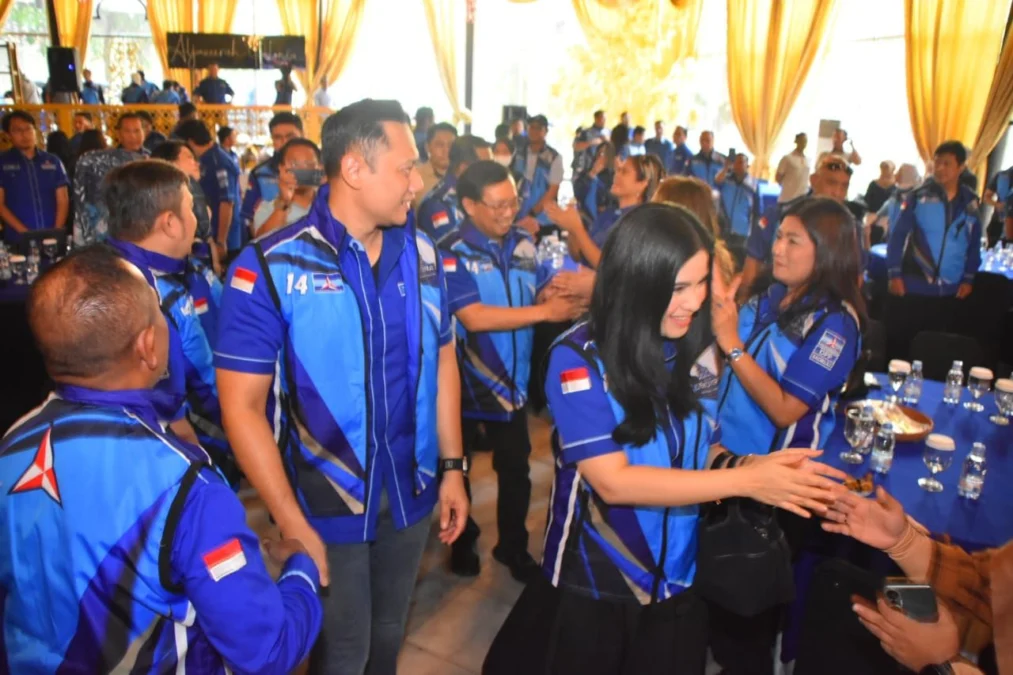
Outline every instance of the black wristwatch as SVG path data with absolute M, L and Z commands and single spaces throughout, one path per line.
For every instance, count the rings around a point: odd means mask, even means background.
M 954 669 L 949 661 L 939 664 L 932 664 L 925 667 L 919 672 L 919 675 L 954 675 Z
M 446 459 L 441 459 L 439 463 L 439 468 L 441 473 L 444 473 L 448 471 L 461 471 L 466 477 L 468 474 L 468 463 L 466 458 L 450 458 Z

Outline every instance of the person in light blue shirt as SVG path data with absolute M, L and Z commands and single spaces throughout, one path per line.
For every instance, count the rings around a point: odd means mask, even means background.
M 690 367 L 711 342 L 709 319 L 712 236 L 687 209 L 657 202 L 637 207 L 621 220 L 607 240 L 594 287 L 589 318 L 560 336 L 549 352 L 545 389 L 555 426 L 552 438 L 555 472 L 540 576 L 528 584 L 494 640 L 482 670 L 488 675 L 542 673 L 585 675 L 703 673 L 707 649 L 707 609 L 693 588 L 696 577 L 699 504 L 735 496 L 746 496 L 805 515 L 808 509 L 824 508 L 804 497 L 811 478 L 820 486 L 814 491 L 832 499 L 834 483 L 801 467 L 802 459 L 815 457 L 819 451 L 797 450 L 743 459 L 722 447 L 723 431 L 703 410 L 694 392 Z M 843 475 L 829 467 L 812 464 L 816 473 Z
M 673 135 L 674 148 L 670 159 L 670 163 L 665 166 L 666 170 L 669 175 L 688 175 L 689 165 L 694 154 L 686 143 L 688 136 L 688 130 L 682 126 L 677 126 Z
M 672 162 L 672 155 L 675 149 L 672 141 L 665 137 L 664 121 L 658 120 L 654 124 L 655 136 L 644 141 L 645 149 L 647 153 L 652 154 L 658 157 L 667 171 Z
M 138 70 L 137 73 L 140 77 L 141 80 L 140 85 L 144 91 L 148 101 L 152 101 L 155 99 L 155 95 L 159 92 L 159 89 L 155 83 L 147 81 L 143 70 Z
M 322 611 L 318 570 L 300 542 L 290 539 L 262 543 L 280 576 L 273 582 L 261 552 L 261 539 L 247 526 L 245 508 L 212 465 L 204 449 L 174 434 L 159 415 L 164 392 L 155 388 L 167 366 L 170 343 L 168 326 L 153 293 L 138 272 L 105 246 L 94 246 L 74 253 L 39 276 L 27 301 L 28 321 L 56 391 L 3 435 L 0 449 L 0 587 L 2 594 L 0 673 L 288 673 L 306 659 L 320 630 Z
M 183 102 L 176 89 L 176 83 L 170 79 L 163 82 L 163 88 L 155 93 L 152 102 L 158 104 L 166 104 L 179 105 Z
M 88 69 L 82 70 L 83 81 L 81 91 L 81 102 L 88 105 L 104 105 L 105 103 L 103 87 L 92 82 L 92 72 Z
M 324 598 L 324 627 L 310 664 L 310 672 L 335 673 L 395 672 L 412 591 L 429 532 L 433 508 L 439 502 L 439 540 L 450 545 L 463 531 L 470 508 L 464 486 L 460 422 L 460 381 L 442 268 L 432 240 L 415 228 L 410 203 L 422 184 L 409 117 L 397 101 L 365 100 L 351 104 L 327 118 L 322 130 L 322 152 L 327 179 L 306 217 L 254 241 L 239 254 L 226 277 L 214 360 L 226 432 L 239 462 L 283 533 L 305 543 L 330 591 Z
M 691 158 L 687 166 L 687 174 L 701 179 L 713 188 L 717 189 L 716 177 L 724 168 L 727 160 L 722 154 L 715 151 L 713 132 L 709 131 L 703 131 L 700 136 L 700 151 Z
M 759 217 L 759 196 L 754 178 L 748 174 L 749 161 L 745 154 L 738 153 L 731 165 L 723 168 L 714 179 L 720 195 L 721 211 L 727 232 L 727 238 L 732 245 L 743 246 L 756 224 Z
M 622 149 L 620 156 L 623 160 L 633 156 L 641 156 L 647 153 L 646 148 L 644 143 L 646 130 L 643 126 L 638 126 L 633 129 L 630 142 Z

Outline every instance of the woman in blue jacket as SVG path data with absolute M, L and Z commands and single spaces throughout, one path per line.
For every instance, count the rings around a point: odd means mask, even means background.
M 720 430 L 703 412 L 693 392 L 689 366 L 711 342 L 708 293 L 713 241 L 706 229 L 685 208 L 649 203 L 623 215 L 604 244 L 588 319 L 561 336 L 550 351 L 545 389 L 556 427 L 553 439 L 556 467 L 542 565 L 543 576 L 529 583 L 493 644 L 485 664 L 484 673 L 623 674 L 704 673 L 707 627 L 702 600 L 692 592 L 696 563 L 698 503 L 743 495 L 802 514 L 824 510 L 819 500 L 831 498 L 836 485 L 826 477 L 842 474 L 812 460 L 817 451 L 792 450 L 739 462 L 720 446 Z

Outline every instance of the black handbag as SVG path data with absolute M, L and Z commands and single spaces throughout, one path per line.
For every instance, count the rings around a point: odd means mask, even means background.
M 731 498 L 701 507 L 698 534 L 698 549 L 694 589 L 702 596 L 725 610 L 744 617 L 754 616 L 772 607 L 793 601 L 795 593 L 790 549 L 778 521 L 775 508 L 747 498 Z

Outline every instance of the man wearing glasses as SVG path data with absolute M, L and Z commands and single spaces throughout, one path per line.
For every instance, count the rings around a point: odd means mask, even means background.
M 448 171 L 444 176 L 423 199 L 419 206 L 417 222 L 420 229 L 424 232 L 438 245 L 446 238 L 457 232 L 464 218 L 459 205 L 456 189 L 457 179 L 473 162 L 492 159 L 491 147 L 488 142 L 478 136 L 466 135 L 455 139 L 450 149 Z
M 533 237 L 513 224 L 519 208 L 518 191 L 508 169 L 493 161 L 478 161 L 467 168 L 456 180 L 456 194 L 466 218 L 458 231 L 443 240 L 440 253 L 448 291 L 448 310 L 456 316 L 458 353 L 461 365 L 463 433 L 467 441 L 483 423 L 493 451 L 493 463 L 498 479 L 497 519 L 499 540 L 492 557 L 508 567 L 513 577 L 523 583 L 539 573 L 539 567 L 527 550 L 528 534 L 525 523 L 531 492 L 528 461 L 530 449 L 525 408 L 527 400 L 534 324 L 545 321 L 556 322 L 576 318 L 580 308 L 560 295 L 536 305 L 536 290 L 542 268 L 536 265 Z M 470 519 L 460 539 L 452 546 L 451 571 L 463 576 L 478 575 L 480 564 L 475 548 L 479 528 Z

